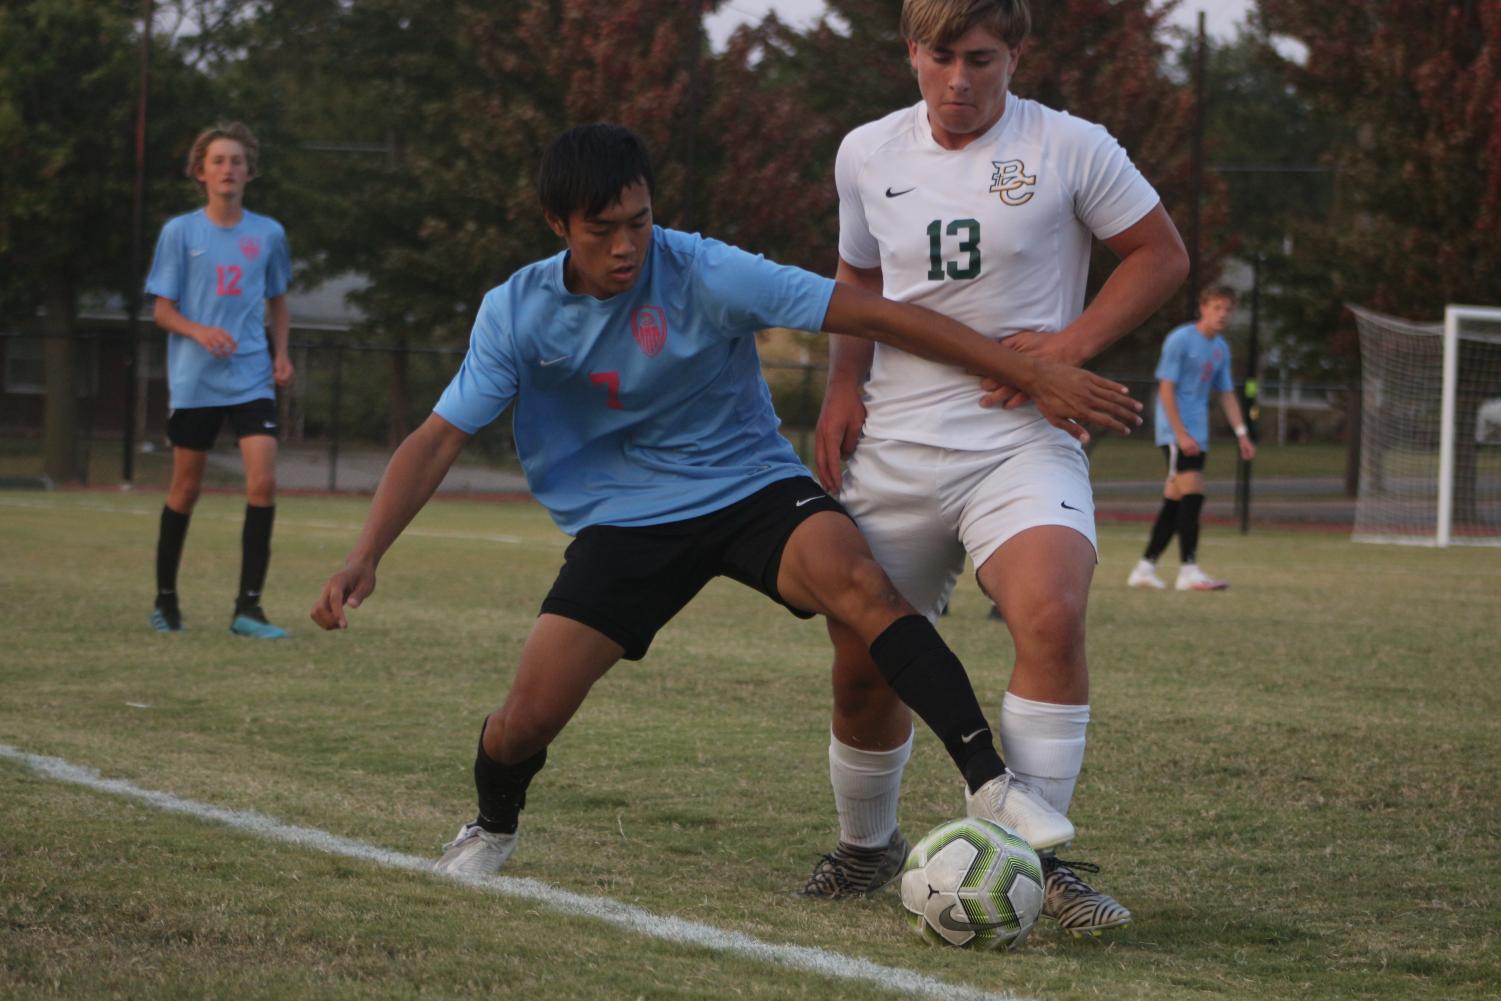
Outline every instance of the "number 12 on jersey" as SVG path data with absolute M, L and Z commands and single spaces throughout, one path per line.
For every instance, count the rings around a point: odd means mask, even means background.
M 934 282 L 946 279 L 965 280 L 976 278 L 981 272 L 980 223 L 974 219 L 951 220 L 945 228 L 942 220 L 934 220 L 928 226 L 930 269 L 926 277 Z M 965 257 L 962 266 L 958 259 L 944 260 L 943 238 L 945 234 L 950 237 L 960 237 L 956 252 Z

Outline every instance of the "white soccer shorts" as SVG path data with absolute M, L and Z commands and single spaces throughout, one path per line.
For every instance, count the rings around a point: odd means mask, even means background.
M 1021 444 L 985 451 L 961 451 L 886 439 L 862 438 L 848 465 L 839 499 L 859 526 L 875 557 L 913 608 L 935 621 L 949 598 L 967 555 L 978 569 L 1007 540 L 1027 529 L 1050 524 L 1072 528 L 1088 539 L 1098 553 L 1088 461 L 1080 446 L 1062 431 L 1045 424 L 1045 430 Z

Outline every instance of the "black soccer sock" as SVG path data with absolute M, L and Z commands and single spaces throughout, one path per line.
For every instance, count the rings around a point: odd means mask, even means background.
M 870 646 L 871 655 L 890 687 L 941 739 L 972 792 L 1004 771 L 1004 765 L 994 746 L 992 734 L 964 668 L 925 617 L 914 613 L 894 621 Z
M 1178 531 L 1181 562 L 1186 565 L 1196 563 L 1196 555 L 1200 526 L 1200 513 L 1205 499 L 1203 494 L 1188 494 L 1181 498 L 1178 521 Z
M 1148 545 L 1143 554 L 1143 558 L 1154 563 L 1166 549 L 1177 527 L 1179 515 L 1180 501 L 1165 498 L 1153 526 Z
M 164 504 L 161 514 L 156 559 L 156 580 L 159 606 L 162 598 L 169 596 L 176 601 L 177 577 L 181 556 L 191 514 L 177 512 Z
M 275 506 L 257 506 L 247 504 L 242 532 L 242 565 L 236 611 L 244 611 L 259 605 L 270 559 L 270 543 L 275 511 Z
M 519 824 L 519 814 L 525 803 L 527 789 L 532 779 L 545 764 L 547 753 L 546 748 L 531 757 L 512 765 L 505 765 L 493 760 L 484 749 L 484 724 L 482 729 L 474 767 L 474 776 L 478 799 L 478 813 L 477 822 L 483 829 L 492 833 L 515 833 Z

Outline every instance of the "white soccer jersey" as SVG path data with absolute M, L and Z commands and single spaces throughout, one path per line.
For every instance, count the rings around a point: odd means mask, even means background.
M 1025 330 L 1061 331 L 1083 311 L 1092 237 L 1111 238 L 1142 219 L 1160 199 L 1105 128 L 1008 94 L 1004 115 L 990 130 L 960 151 L 944 149 L 933 139 L 923 102 L 853 130 L 841 144 L 835 168 L 840 204 L 840 257 L 855 268 L 881 267 L 886 297 L 929 307 L 998 338 Z M 977 379 L 961 370 L 877 343 L 867 391 L 867 433 L 877 437 L 959 449 L 994 449 L 1012 437 L 1033 435 L 1042 419 L 1033 405 L 1010 411 L 980 409 Z

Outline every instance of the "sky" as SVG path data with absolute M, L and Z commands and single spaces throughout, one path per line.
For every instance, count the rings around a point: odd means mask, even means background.
M 800 28 L 810 26 L 824 10 L 823 0 L 726 0 L 718 12 L 705 22 L 715 48 L 721 47 L 732 30 L 741 23 L 758 21 L 769 11 L 774 10 L 783 21 Z M 1233 38 L 1236 24 L 1243 20 L 1254 0 L 1183 0 L 1169 19 L 1170 23 L 1192 30 L 1196 27 L 1198 10 L 1205 11 L 1207 31 L 1212 35 L 1223 38 Z

